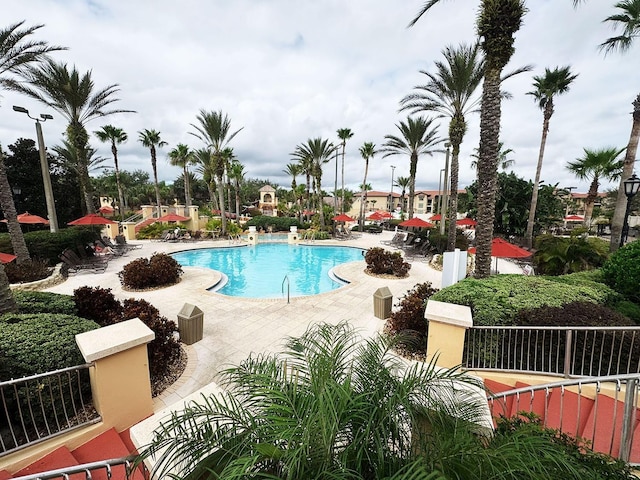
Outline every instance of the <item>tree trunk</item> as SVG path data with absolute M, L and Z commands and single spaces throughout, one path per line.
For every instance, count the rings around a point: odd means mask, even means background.
M 157 172 L 157 162 L 155 148 L 152 147 L 151 153 L 152 171 L 153 169 L 155 191 L 156 197 L 157 210 L 157 214 L 158 218 L 162 216 L 161 209 L 161 199 L 159 186 Z
M 365 170 L 363 184 L 363 191 L 361 195 L 360 215 L 359 222 L 359 231 L 363 233 L 364 227 L 364 206 L 367 198 L 367 194 L 366 183 L 368 172 L 368 160 L 366 160 L 365 165 Z
M 447 234 L 447 251 L 454 251 L 456 242 L 457 231 L 457 227 L 456 223 L 457 219 L 458 201 L 458 188 L 459 166 L 459 159 L 460 143 L 452 144 L 452 155 L 451 162 L 449 202 L 448 216 L 449 222 Z M 445 221 L 445 219 L 441 217 L 441 221 Z
M 478 214 L 476 232 L 476 259 L 475 278 L 485 278 L 491 275 L 491 253 L 494 227 L 495 209 L 495 199 L 497 187 L 497 172 L 501 110 L 500 83 L 500 68 L 487 68 L 484 76 L 481 110 L 479 156 L 477 169 L 478 185 Z
M 0 207 L 4 213 L 6 219 L 11 242 L 14 253 L 17 257 L 16 261 L 19 265 L 30 262 L 30 256 L 21 227 L 17 219 L 17 215 L 13 199 L 11 186 L 8 181 L 4 160 L 4 155 L 0 151 Z
M 526 233 L 525 236 L 525 245 L 529 248 L 531 248 L 533 243 L 533 235 L 537 205 L 539 185 L 546 141 L 549 129 L 549 124 L 551 116 L 553 113 L 553 106 L 552 101 L 550 98 L 545 105 L 543 117 L 543 126 L 536 172 L 533 188 Z
M 112 145 L 112 152 L 114 159 L 115 173 L 118 193 L 119 199 L 119 213 L 122 220 L 124 220 L 125 210 L 124 196 L 122 187 L 120 179 L 119 165 L 118 164 L 117 149 L 114 142 Z
M 597 175 L 593 179 L 590 186 L 586 200 L 585 205 L 585 216 L 583 222 L 583 226 L 590 229 L 591 225 L 594 207 L 597 197 L 599 186 L 599 179 Z
M 640 93 L 636 98 L 633 103 L 634 110 L 632 114 L 633 118 L 632 128 L 629 141 L 626 150 L 625 158 L 617 195 L 615 209 L 611 224 L 610 252 L 619 249 L 622 232 L 623 223 L 626 210 L 627 198 L 624 192 L 624 181 L 631 177 L 633 173 L 640 133 Z
M 341 205 L 340 212 L 344 214 L 344 204 L 345 200 L 344 185 L 344 164 L 345 156 L 346 144 L 346 140 L 345 140 L 342 145 L 342 152 L 341 173 Z
M 408 219 L 413 219 L 414 204 L 415 188 L 415 184 L 417 168 L 418 157 L 417 153 L 413 152 L 410 159 L 410 175 L 409 196 L 408 215 Z
M 226 235 L 227 231 L 227 225 L 225 207 L 224 202 L 225 204 L 224 197 L 224 184 L 222 176 L 218 176 L 217 179 L 218 198 L 219 204 L 219 208 L 221 216 L 221 235 Z
M 185 165 L 183 171 L 184 182 L 185 194 L 185 206 L 188 207 L 191 205 L 190 188 L 190 181 L 188 171 L 185 163 Z
M 316 178 L 316 187 L 318 203 L 320 218 L 320 225 L 321 229 L 325 229 L 324 207 L 324 201 L 322 197 L 321 182 L 321 174 L 318 174 Z M 320 168 L 319 164 L 318 166 L 319 170 Z
M 17 312 L 18 308 L 11 290 L 10 287 L 9 281 L 5 272 L 4 266 L 0 263 L 0 314 L 12 312 Z

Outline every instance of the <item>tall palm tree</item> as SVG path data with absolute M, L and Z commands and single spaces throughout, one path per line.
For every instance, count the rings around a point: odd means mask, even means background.
M 202 148 L 194 151 L 194 156 L 196 164 L 196 171 L 202 175 L 204 181 L 207 185 L 210 201 L 214 210 L 219 210 L 218 199 L 216 194 L 217 190 L 215 171 L 215 162 L 213 158 L 213 153 L 211 148 Z
M 640 93 L 632 103 L 633 107 L 632 118 L 632 128 L 626 150 L 623 169 L 620 180 L 614 213 L 611 222 L 611 229 L 610 250 L 614 251 L 619 248 L 627 201 L 627 197 L 624 193 L 624 183 L 633 173 L 640 136 Z M 621 34 L 610 38 L 601 44 L 601 48 L 605 51 L 605 54 L 615 51 L 626 52 L 640 34 L 640 0 L 624 0 L 614 4 L 619 12 L 606 18 L 605 22 L 609 22 L 617 29 L 623 30 Z
M 244 173 L 245 175 L 244 166 L 237 159 L 233 159 L 231 163 L 229 169 L 229 177 L 233 183 L 234 187 L 235 195 L 235 206 L 236 220 L 239 224 L 240 210 L 240 189 L 241 185 L 244 180 Z
M 103 129 L 93 132 L 102 143 L 110 142 L 112 154 L 114 159 L 115 173 L 117 187 L 119 199 L 119 212 L 123 220 L 124 218 L 125 210 L 124 195 L 120 175 L 118 160 L 118 154 L 117 145 L 126 142 L 128 139 L 128 135 L 121 129 L 110 125 L 106 125 L 101 128 Z
M 442 141 L 437 135 L 438 126 L 432 126 L 433 119 L 421 117 L 414 118 L 408 117 L 406 122 L 401 121 L 396 126 L 399 130 L 402 136 L 388 135 L 385 136 L 386 141 L 379 151 L 384 153 L 384 157 L 394 155 L 405 154 L 410 156 L 410 176 L 408 218 L 413 218 L 415 187 L 418 160 L 420 155 L 427 155 L 432 156 L 435 151 L 434 147 Z
M 550 119 L 554 112 L 554 98 L 568 91 L 573 81 L 577 78 L 577 74 L 572 74 L 569 66 L 563 67 L 556 67 L 553 71 L 546 67 L 544 76 L 534 76 L 534 90 L 527 93 L 534 97 L 540 108 L 543 112 L 543 125 L 537 165 L 525 238 L 525 243 L 528 247 L 532 247 L 538 196 L 538 189 L 547 137 L 549 130 Z
M 345 202 L 344 193 L 344 166 L 346 147 L 346 141 L 353 137 L 354 133 L 348 128 L 342 128 L 337 130 L 338 137 L 341 141 L 342 149 L 341 175 L 341 212 L 344 213 L 344 200 Z
M 212 158 L 215 164 L 218 192 L 218 197 L 222 223 L 221 228 L 221 234 L 226 235 L 226 220 L 224 194 L 224 185 L 223 180 L 227 162 L 231 160 L 233 153 L 232 149 L 228 149 L 228 143 L 243 129 L 241 128 L 233 132 L 231 130 L 231 122 L 228 116 L 221 111 L 215 112 L 214 111 L 208 112 L 202 109 L 196 118 L 199 124 L 190 124 L 197 131 L 190 133 L 205 143 L 206 146 L 212 150 Z
M 298 205 L 297 191 L 296 193 L 297 185 L 296 178 L 302 171 L 299 163 L 288 163 L 283 171 L 286 174 L 292 176 L 291 186 L 292 192 L 294 199 L 294 203 Z
M 325 227 L 324 210 L 324 201 L 322 197 L 322 165 L 330 161 L 330 157 L 335 151 L 336 147 L 326 139 L 319 138 L 309 139 L 304 143 L 297 146 L 292 154 L 294 158 L 298 159 L 301 164 L 305 165 L 310 163 L 311 169 L 311 175 L 313 178 L 313 184 L 314 194 L 319 213 L 321 229 Z
M 363 183 L 363 187 L 361 195 L 361 199 L 359 221 L 359 229 L 361 233 L 364 229 L 364 205 L 366 201 L 367 197 L 367 178 L 369 165 L 369 161 L 377 152 L 375 148 L 375 144 L 371 142 L 366 142 L 360 147 L 359 151 L 361 155 L 365 161 L 365 167 Z
M 152 129 L 145 129 L 138 132 L 139 135 L 138 140 L 144 147 L 149 148 L 150 152 L 153 175 L 154 175 L 154 183 L 157 207 L 157 217 L 161 217 L 161 206 L 162 202 L 161 198 L 157 172 L 157 149 L 166 146 L 167 142 L 163 141 L 160 136 L 160 132 Z
M 313 159 L 309 156 L 300 156 L 295 154 L 291 155 L 297 160 L 301 173 L 305 175 L 305 206 L 306 210 L 311 210 L 311 181 L 313 174 Z
M 514 35 L 519 30 L 526 10 L 524 0 L 481 0 L 480 9 L 477 18 L 477 33 L 482 40 L 481 47 L 484 53 L 485 65 L 481 105 L 479 161 L 477 172 L 479 189 L 476 237 L 476 261 L 475 278 L 487 278 L 491 272 L 491 247 L 493 236 L 493 223 L 495 212 L 495 200 L 497 185 L 498 146 L 501 114 L 501 97 L 500 86 L 502 71 L 514 53 Z M 429 9 L 440 2 L 440 0 L 428 0 L 409 25 L 414 25 Z
M 405 177 L 399 176 L 396 180 L 394 186 L 401 188 L 401 204 L 402 214 L 407 210 L 406 193 L 407 189 L 411 186 L 411 177 Z
M 504 171 L 515 164 L 515 159 L 509 158 L 512 153 L 515 153 L 513 149 L 509 148 L 504 148 L 504 144 L 501 140 L 499 143 L 498 164 L 500 168 Z M 472 160 L 470 165 L 473 170 L 477 168 L 479 156 L 478 155 L 478 148 L 474 148 L 475 153 L 470 155 L 476 160 Z
M 594 205 L 597 199 L 600 179 L 617 180 L 622 172 L 624 162 L 617 159 L 625 149 L 618 149 L 614 147 L 609 147 L 596 150 L 584 148 L 584 156 L 568 163 L 567 168 L 570 172 L 574 173 L 579 180 L 591 180 L 585 203 L 585 215 L 583 223 L 585 227 L 590 228 L 591 224 Z
M 472 46 L 463 44 L 456 48 L 449 46 L 442 51 L 446 62 L 435 61 L 436 73 L 421 71 L 428 79 L 426 84 L 413 87 L 418 91 L 405 97 L 401 100 L 402 110 L 408 109 L 414 112 L 425 111 L 436 112 L 436 118 L 449 118 L 448 134 L 452 150 L 450 178 L 450 186 L 445 187 L 450 191 L 449 200 L 449 221 L 447 249 L 452 252 L 455 248 L 456 232 L 458 179 L 459 173 L 459 157 L 460 147 L 467 130 L 466 116 L 477 109 L 480 99 L 476 94 L 483 77 L 484 66 L 478 43 Z
M 67 48 L 50 45 L 44 40 L 35 40 L 31 37 L 44 25 L 35 25 L 23 28 L 24 20 L 0 29 L 0 94 L 2 89 L 11 89 L 16 90 L 29 70 L 35 64 L 47 59 L 49 53 Z M 4 155 L 0 147 L 0 206 L 6 219 L 12 247 L 18 264 L 24 264 L 30 262 L 30 256 L 21 227 L 17 219 L 17 214 L 10 185 L 7 178 L 4 163 Z M 3 266 L 0 264 L 0 313 L 15 311 L 16 307 Z
M 87 153 L 89 136 L 85 127 L 86 123 L 94 119 L 117 113 L 131 113 L 132 110 L 112 109 L 110 105 L 120 100 L 114 96 L 119 91 L 118 84 L 113 84 L 101 89 L 97 90 L 91 77 L 91 70 L 81 75 L 75 66 L 70 70 L 65 63 L 59 63 L 49 60 L 29 70 L 25 77 L 25 82 L 15 86 L 16 90 L 42 103 L 55 110 L 69 122 L 66 131 L 67 138 L 73 146 L 80 161 L 79 167 L 87 188 L 85 192 L 85 204 L 88 213 L 95 213 L 92 188 L 87 167 Z
M 181 167 L 183 170 L 183 175 L 185 194 L 185 204 L 187 208 L 191 205 L 191 201 L 189 177 L 189 173 L 188 166 L 195 163 L 194 155 L 187 145 L 183 144 L 178 144 L 175 148 L 170 151 L 168 155 L 169 159 L 171 165 Z

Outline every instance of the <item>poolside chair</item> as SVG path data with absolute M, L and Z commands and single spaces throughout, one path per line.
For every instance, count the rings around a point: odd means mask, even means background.
M 142 248 L 142 244 L 132 244 L 127 242 L 126 238 L 122 235 L 117 235 L 115 238 L 117 247 L 118 246 L 130 250 Z
M 82 262 L 76 255 L 74 259 L 73 251 L 67 248 L 59 257 L 62 262 L 67 268 L 68 274 L 74 274 L 83 271 L 87 271 L 95 273 L 103 273 L 107 267 L 107 262 Z

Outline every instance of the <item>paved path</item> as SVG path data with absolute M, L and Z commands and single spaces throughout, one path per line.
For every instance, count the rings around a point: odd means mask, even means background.
M 337 267 L 339 277 L 349 280 L 350 284 L 334 291 L 314 296 L 292 298 L 290 305 L 283 299 L 271 300 L 237 298 L 206 291 L 216 280 L 217 274 L 211 270 L 194 267 L 183 267 L 184 274 L 179 284 L 158 290 L 146 292 L 127 292 L 122 289 L 117 274 L 125 264 L 137 257 L 149 257 L 155 252 L 173 252 L 190 248 L 229 247 L 229 242 L 208 240 L 189 243 L 169 243 L 149 241 L 135 242 L 143 244 L 143 248 L 131 251 L 128 255 L 111 260 L 104 274 L 80 273 L 70 277 L 63 283 L 47 290 L 52 292 L 70 294 L 77 288 L 83 286 L 110 288 L 117 298 L 143 298 L 159 309 L 162 315 L 177 321 L 177 315 L 184 303 L 196 304 L 204 313 L 204 335 L 202 340 L 186 348 L 189 359 L 185 374 L 154 401 L 156 410 L 178 401 L 216 379 L 216 375 L 224 368 L 237 364 L 251 353 L 280 352 L 285 337 L 301 335 L 311 323 L 320 322 L 337 323 L 346 319 L 366 336 L 382 328 L 384 322 L 373 315 L 373 294 L 379 287 L 388 286 L 393 295 L 394 303 L 416 284 L 428 281 L 436 288 L 440 287 L 441 273 L 421 261 L 413 261 L 409 276 L 404 279 L 381 279 L 364 274 L 365 261 L 354 262 Z M 380 241 L 392 239 L 393 231 L 379 234 L 363 234 L 361 238 L 340 242 L 324 242 L 368 248 L 382 245 Z M 498 270 L 503 273 L 521 273 L 521 269 L 511 262 L 499 260 Z

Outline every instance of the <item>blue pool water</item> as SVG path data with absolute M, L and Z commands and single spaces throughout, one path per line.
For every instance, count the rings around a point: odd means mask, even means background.
M 283 298 L 282 287 L 284 278 L 288 275 L 291 297 L 313 295 L 339 288 L 343 284 L 331 278 L 329 273 L 332 268 L 343 263 L 363 260 L 362 249 L 345 247 L 293 245 L 274 243 L 245 247 L 202 249 L 180 252 L 172 255 L 182 266 L 196 266 L 218 270 L 228 277 L 226 284 L 220 288 L 212 287 L 216 292 L 231 296 L 255 298 Z M 286 296 L 286 282 L 283 296 Z

